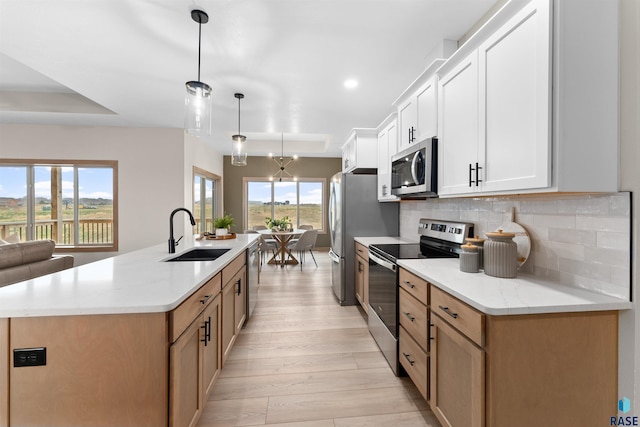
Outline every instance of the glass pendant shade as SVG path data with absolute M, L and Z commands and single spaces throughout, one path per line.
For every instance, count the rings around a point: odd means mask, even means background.
M 202 24 L 206 24 L 209 18 L 205 11 L 197 9 L 191 10 L 191 17 L 198 25 L 198 79 L 194 81 L 186 81 L 185 112 L 184 128 L 186 132 L 199 136 L 211 135 L 211 114 L 212 106 L 211 93 L 212 91 L 209 85 L 200 81 L 201 40 L 202 33 L 201 30 Z
M 247 161 L 246 136 L 242 135 L 240 131 L 240 100 L 244 98 L 244 95 L 241 93 L 235 93 L 234 96 L 238 101 L 238 133 L 232 136 L 232 145 L 231 164 L 235 166 L 247 166 Z
M 211 131 L 211 110 L 212 106 L 211 87 L 205 83 L 197 81 L 190 81 L 186 83 L 185 110 L 185 121 L 184 126 L 186 131 L 191 134 L 198 135 L 210 135 Z
M 243 135 L 233 135 L 232 137 L 233 143 L 232 141 L 233 147 L 231 157 L 231 164 L 235 166 L 247 166 L 247 154 L 245 140 L 246 142 L 246 137 Z

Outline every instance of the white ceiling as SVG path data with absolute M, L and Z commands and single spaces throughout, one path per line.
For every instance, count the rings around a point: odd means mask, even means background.
M 242 92 L 246 96 L 241 102 L 241 132 L 247 136 L 249 156 L 280 151 L 281 132 L 284 132 L 284 153 L 306 156 L 340 156 L 340 148 L 350 129 L 357 127 L 375 127 L 393 110 L 391 104 L 430 63 L 444 40 L 459 40 L 497 0 L 198 0 L 0 0 L 0 123 L 21 123 L 102 126 L 183 128 L 184 82 L 197 79 L 198 24 L 191 19 L 190 11 L 197 7 L 209 13 L 210 22 L 202 26 L 201 80 L 213 86 L 213 132 L 209 140 L 221 153 L 231 153 L 230 135 L 238 132 L 238 105 L 233 93 Z M 358 88 L 347 90 L 342 84 L 348 77 L 359 80 Z

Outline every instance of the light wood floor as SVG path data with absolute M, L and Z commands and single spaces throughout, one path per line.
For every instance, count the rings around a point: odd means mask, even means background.
M 315 252 L 319 267 L 317 269 L 308 253 L 301 273 L 299 266 L 276 267 L 265 265 L 262 272 L 258 303 L 253 315 L 240 335 L 223 369 L 197 427 L 266 425 L 277 426 L 326 427 L 379 426 L 441 426 L 409 379 L 394 376 L 367 329 L 366 321 L 359 308 L 354 306 L 341 307 L 333 295 L 330 282 L 330 261 L 325 249 Z

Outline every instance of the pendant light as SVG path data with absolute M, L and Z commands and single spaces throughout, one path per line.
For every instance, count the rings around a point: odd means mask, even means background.
M 269 178 L 270 181 L 273 181 L 275 177 L 279 177 L 279 182 L 282 182 L 283 175 L 287 176 L 295 181 L 298 179 L 285 169 L 291 162 L 298 158 L 296 154 L 285 163 L 283 146 L 284 144 L 284 138 L 282 132 L 281 141 L 281 155 L 279 159 L 274 159 L 272 153 L 269 153 L 269 157 L 273 159 L 278 166 L 278 170 L 271 176 Z
M 235 93 L 234 97 L 238 99 L 238 134 L 232 136 L 233 144 L 231 159 L 231 164 L 235 166 L 247 166 L 247 154 L 245 142 L 247 137 L 240 133 L 240 100 L 244 98 L 244 95 L 241 93 Z
M 185 130 L 189 133 L 200 136 L 205 135 L 210 135 L 211 131 L 211 87 L 207 84 L 200 81 L 201 36 L 201 25 L 207 23 L 209 19 L 207 13 L 201 10 L 195 9 L 191 11 L 191 16 L 194 21 L 198 23 L 199 29 L 198 60 L 198 81 L 186 81 L 185 116 Z

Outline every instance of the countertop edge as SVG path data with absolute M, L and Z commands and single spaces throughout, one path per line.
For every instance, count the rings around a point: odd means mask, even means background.
M 632 308 L 632 303 L 626 300 L 584 289 L 576 288 L 557 283 L 547 282 L 540 280 L 529 280 L 525 277 L 520 279 L 527 281 L 527 286 L 536 287 L 543 293 L 547 290 L 566 295 L 570 297 L 579 296 L 577 297 L 587 296 L 592 299 L 579 303 L 556 304 L 552 303 L 534 303 L 530 305 L 506 306 L 499 307 L 485 303 L 478 299 L 471 296 L 464 292 L 464 286 L 457 286 L 443 283 L 442 279 L 436 277 L 415 266 L 413 260 L 398 260 L 399 266 L 427 281 L 435 286 L 485 314 L 494 316 L 540 314 L 583 312 L 596 311 L 612 311 L 627 310 Z M 501 281 L 508 281 L 514 279 L 495 279 Z M 495 289 L 496 294 L 502 289 Z
M 176 291 L 172 289 L 161 301 L 155 302 L 145 299 L 118 301 L 117 293 L 122 292 L 118 286 L 97 291 L 91 300 L 91 304 L 74 306 L 62 305 L 44 306 L 32 301 L 25 301 L 22 305 L 3 307 L 0 300 L 0 318 L 23 318 L 69 316 L 130 314 L 144 314 L 169 312 L 177 307 L 208 281 L 221 272 L 227 265 L 248 248 L 258 239 L 258 235 L 251 234 L 242 240 L 202 241 L 184 242 L 181 248 L 174 254 L 168 254 L 163 244 L 141 249 L 58 272 L 10 285 L 0 288 L 0 297 L 14 290 L 20 295 L 21 291 L 25 296 L 18 295 L 12 302 L 26 298 L 33 289 L 44 286 L 50 291 L 56 286 L 76 286 L 81 283 L 92 287 L 91 280 L 71 279 L 67 276 L 72 276 L 81 269 L 90 269 L 92 265 L 111 259 L 126 257 L 131 258 L 123 268 L 129 270 L 139 258 L 142 268 L 152 266 L 196 247 L 209 247 L 230 248 L 229 252 L 212 261 L 194 261 L 202 265 L 208 264 L 194 273 L 188 271 L 178 278 L 172 278 L 181 282 L 191 280 L 192 284 L 180 288 Z M 142 288 L 140 294 L 153 289 L 153 277 L 147 280 L 139 279 L 132 281 Z M 84 294 L 78 298 L 79 302 L 85 301 L 91 292 L 83 289 Z M 105 299 L 105 304 L 95 304 L 93 300 Z M 34 299 L 47 297 L 46 292 Z M 169 285 L 173 282 L 167 278 Z M 179 265 L 180 263 L 166 263 Z

